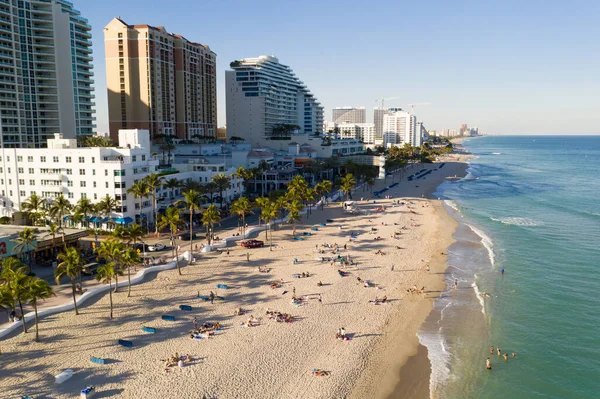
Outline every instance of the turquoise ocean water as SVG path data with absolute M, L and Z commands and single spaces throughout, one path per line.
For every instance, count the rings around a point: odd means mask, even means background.
M 450 212 L 460 223 L 455 235 L 457 242 L 449 248 L 447 281 L 449 287 L 435 303 L 435 308 L 419 332 L 420 341 L 427 347 L 432 364 L 431 393 L 436 398 L 600 398 L 600 137 L 570 136 L 511 136 L 468 139 L 463 145 L 476 157 L 470 162 L 469 175 L 459 182 L 445 182 L 435 194 L 444 200 Z M 488 353 L 491 345 L 517 357 L 507 360 Z M 489 355 L 494 369 L 485 370 L 485 360 Z M 451 287 L 456 278 L 458 285 L 456 291 Z

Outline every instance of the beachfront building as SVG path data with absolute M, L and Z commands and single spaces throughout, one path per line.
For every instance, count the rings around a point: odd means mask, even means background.
M 0 112 L 2 116 L 0 123 L 0 146 L 6 148 L 35 148 L 46 147 L 46 138 L 57 132 L 63 132 L 66 138 L 92 134 L 95 128 L 92 59 L 91 27 L 70 2 L 59 0 L 24 0 L 20 1 L 0 1 Z
M 323 108 L 303 82 L 298 79 L 290 67 L 282 64 L 274 56 L 261 56 L 257 58 L 249 58 L 235 61 L 230 64 L 231 70 L 226 72 L 226 101 L 227 135 L 231 137 L 238 137 L 255 146 L 271 146 L 284 147 L 290 141 L 296 141 L 296 136 L 321 135 L 323 123 Z
M 366 107 L 337 107 L 332 110 L 332 123 L 345 124 L 361 124 L 366 123 Z
M 408 112 L 403 110 L 397 110 L 384 115 L 383 122 L 383 142 L 384 146 L 409 144 L 413 146 L 420 146 L 422 142 L 421 135 L 421 129 L 417 129 L 417 121 L 415 116 Z
M 332 135 L 336 138 L 349 139 L 353 139 L 358 140 L 366 144 L 375 144 L 375 125 L 371 123 L 328 123 L 326 127 L 326 134 Z
M 135 128 L 149 130 L 152 140 L 160 135 L 174 136 L 178 138 L 190 140 L 197 136 L 216 137 L 217 117 L 216 92 L 216 54 L 206 45 L 190 41 L 180 35 L 168 33 L 163 26 L 156 27 L 145 24 L 129 25 L 119 18 L 114 18 L 104 29 L 110 134 L 114 138 L 119 130 Z
M 133 221 L 140 214 L 139 201 L 126 191 L 136 182 L 151 174 L 158 171 L 158 160 L 151 155 L 149 132 L 141 130 L 119 130 L 119 147 L 107 147 L 78 148 L 76 139 L 66 138 L 57 132 L 52 139 L 47 140 L 48 149 L 0 148 L 0 216 L 10 217 L 21 211 L 21 204 L 34 193 L 46 199 L 50 202 L 61 194 L 74 205 L 80 198 L 88 198 L 95 204 L 108 195 L 119 201 L 119 208 L 104 219 L 104 224 L 109 218 L 118 221 Z M 151 200 L 144 198 L 142 213 L 151 219 Z

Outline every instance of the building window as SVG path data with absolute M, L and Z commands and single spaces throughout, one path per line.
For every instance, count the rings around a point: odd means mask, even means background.
M 136 162 L 137 158 L 136 154 L 135 156 L 134 154 L 132 157 L 132 162 Z
M 29 174 L 34 174 L 35 172 L 34 173 L 34 168 L 28 168 Z
M 79 171 L 79 175 L 85 175 L 85 169 L 80 169 Z
M 71 163 L 72 159 L 70 156 L 66 156 L 66 163 Z
M 95 157 L 92 157 L 91 159 L 91 163 L 95 163 Z
M 94 169 L 92 169 L 92 175 L 95 176 L 96 174 L 96 170 Z
M 107 182 L 105 182 L 105 188 L 109 189 L 107 188 L 109 188 L 109 183 Z
M 94 200 L 97 200 L 97 193 L 94 193 Z
M 146 155 L 142 155 L 142 161 L 145 161 L 146 159 Z
M 28 156 L 28 162 L 33 162 L 33 156 Z
M 79 163 L 85 163 L 85 158 L 83 157 L 79 157 Z
M 20 167 L 18 169 L 18 173 L 23 174 L 24 172 L 24 168 Z
M 87 198 L 87 194 L 85 193 L 81 193 L 81 198 Z
M 19 183 L 20 185 L 24 185 L 25 184 L 25 180 L 23 179 L 19 179 Z
M 57 156 L 53 156 L 53 161 L 54 163 L 58 163 L 59 161 L 59 157 Z
M 97 186 L 97 182 L 95 181 L 93 181 L 93 187 L 96 188 Z
M 17 156 L 17 162 L 22 162 L 23 159 L 22 156 Z
M 26 196 L 26 192 L 24 191 L 20 191 L 20 195 L 21 197 L 25 197 Z
M 68 198 L 71 199 L 75 198 L 74 197 L 74 194 L 71 192 L 68 193 Z
M 119 188 L 124 189 L 126 188 L 126 183 L 124 182 L 115 182 L 115 188 Z
M 72 175 L 72 169 L 66 169 L 66 174 L 68 175 Z
M 108 171 L 109 170 L 105 169 L 105 176 L 108 176 Z
M 40 159 L 41 162 L 44 163 L 46 162 L 46 158 L 45 156 L 41 156 Z
M 80 181 L 80 187 L 86 187 L 86 181 Z
M 73 186 L 73 182 L 71 181 L 67 181 L 67 185 L 68 187 L 72 187 Z
M 35 186 L 35 180 L 29 180 L 29 185 L 33 186 L 34 184 Z

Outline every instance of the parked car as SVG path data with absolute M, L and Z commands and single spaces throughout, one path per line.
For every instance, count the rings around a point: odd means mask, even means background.
M 264 242 L 259 240 L 246 240 L 248 241 L 244 241 L 239 244 L 243 247 L 248 248 L 253 248 L 264 247 Z
M 181 240 L 188 241 L 190 240 L 190 233 L 188 232 L 189 233 L 184 233 L 179 236 L 180 241 Z M 197 238 L 196 233 L 192 233 L 192 240 Z
M 161 251 L 165 249 L 166 247 L 164 244 L 160 243 L 156 243 L 152 245 L 149 245 L 148 249 L 150 252 Z
M 96 274 L 96 271 L 97 269 L 100 265 L 101 264 L 97 262 L 93 262 L 85 265 L 84 268 L 81 273 L 84 275 L 88 276 L 92 276 Z

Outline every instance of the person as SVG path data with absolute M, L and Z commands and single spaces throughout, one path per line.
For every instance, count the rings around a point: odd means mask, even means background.
M 247 257 L 246 255 L 247 259 L 247 262 L 249 262 L 249 259 L 250 255 L 248 251 L 247 253 Z
M 381 301 L 382 303 L 386 303 L 387 301 L 387 296 L 384 296 Z
M 76 286 L 76 292 L 79 294 L 83 294 L 82 287 L 80 283 L 77 283 Z
M 184 367 L 184 363 L 182 359 L 179 359 L 177 365 L 178 363 L 178 366 L 179 368 L 183 368 Z
M 430 273 L 428 272 L 430 272 L 430 267 L 428 264 L 426 267 L 426 272 Z
M 505 353 L 503 355 L 504 360 L 507 361 L 508 361 L 508 355 L 509 354 Z
M 320 280 L 317 284 L 318 287 L 321 287 L 323 285 L 321 281 Z
M 501 273 L 503 276 L 505 272 L 504 268 L 502 268 Z
M 198 321 L 196 317 L 195 316 L 193 320 L 194 330 L 198 330 Z
M 456 290 L 457 288 L 458 280 L 456 279 L 455 278 L 454 283 L 453 289 Z
M 212 291 L 210 291 L 210 295 L 209 296 L 211 304 L 213 304 L 214 303 L 215 295 Z
M 227 250 L 227 255 L 231 254 L 230 253 L 230 251 L 228 248 Z
M 489 356 L 486 360 L 486 369 L 490 370 L 492 369 L 492 365 Z
M 497 355 L 500 356 L 501 356 L 501 349 L 499 348 L 497 348 Z
M 191 360 L 191 356 L 189 353 L 185 355 L 185 359 L 184 361 L 185 363 L 189 363 Z
M 491 346 L 490 350 L 490 354 L 493 355 L 494 353 L 494 346 Z
M 394 271 L 395 267 L 394 263 L 393 265 L 392 263 L 391 269 L 392 273 Z
M 13 309 L 9 314 L 9 318 L 11 322 L 14 322 L 16 317 L 16 311 Z
M 344 250 L 348 249 L 347 248 L 347 244 L 344 244 Z
M 516 357 L 516 353 L 514 352 L 512 352 L 512 357 L 515 358 Z
M 319 293 L 318 302 L 322 304 L 322 295 L 320 294 Z

